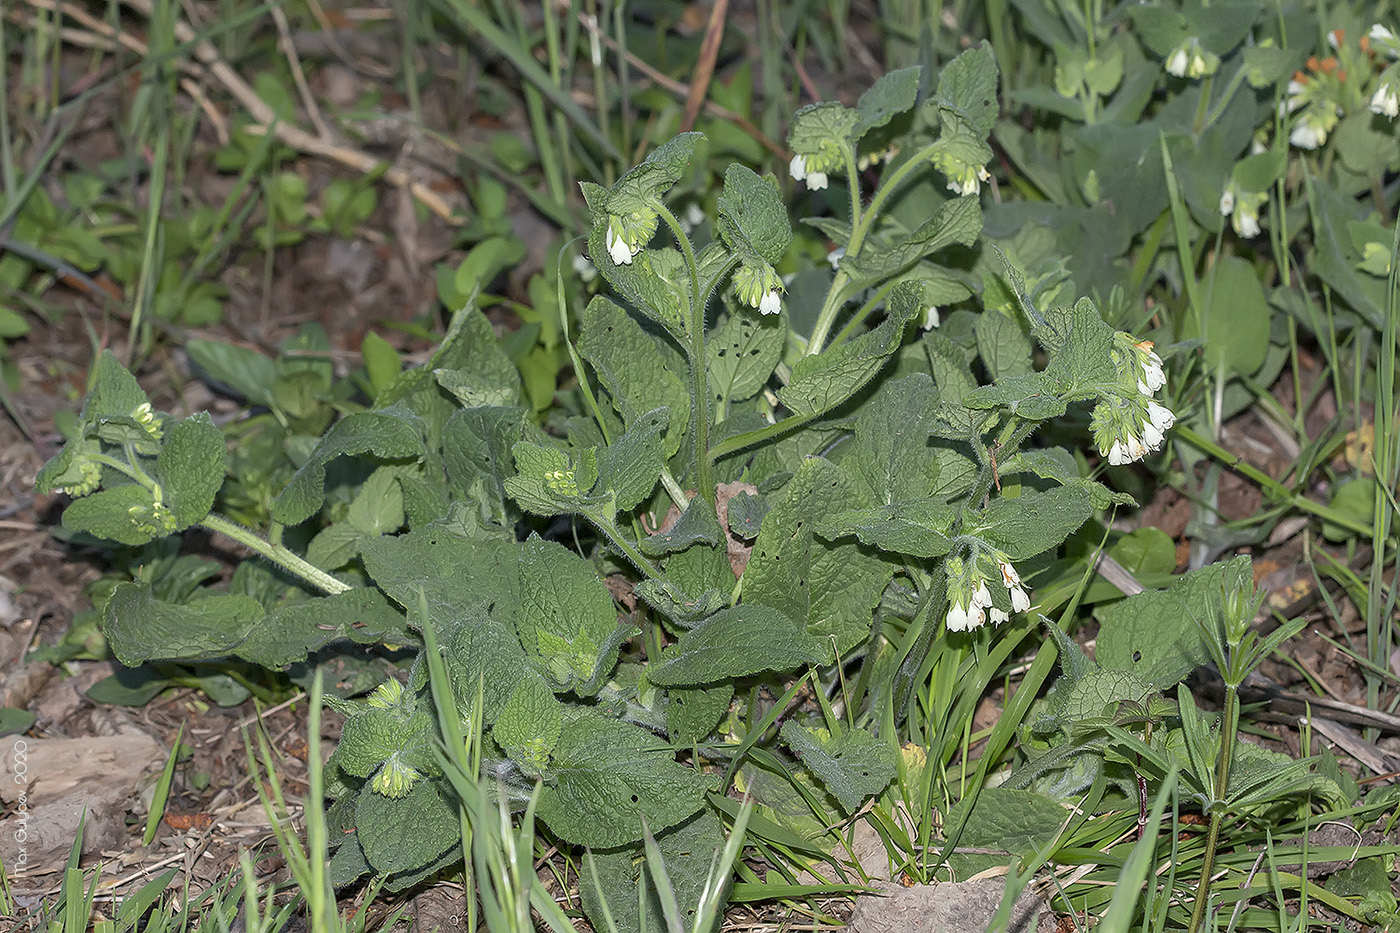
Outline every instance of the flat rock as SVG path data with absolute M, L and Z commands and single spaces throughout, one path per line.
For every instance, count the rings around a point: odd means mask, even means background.
M 997 877 L 961 882 L 950 882 L 907 887 L 891 884 L 880 884 L 881 894 L 858 897 L 847 929 L 853 933 L 974 933 L 988 928 L 1002 899 L 1006 878 Z M 1016 902 L 1007 929 L 1008 933 L 1035 933 L 1045 910 L 1043 900 L 1024 890 Z
M 81 821 L 84 835 L 82 853 L 87 854 L 124 847 L 126 832 L 125 813 L 136 806 L 149 774 L 162 770 L 167 752 L 150 735 L 138 733 L 114 736 L 67 739 L 36 739 L 13 735 L 0 740 L 0 800 L 14 812 L 0 823 L 0 860 L 15 873 L 49 871 L 65 864 Z

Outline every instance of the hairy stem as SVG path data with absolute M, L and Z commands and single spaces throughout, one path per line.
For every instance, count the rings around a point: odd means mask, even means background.
M 712 459 L 709 448 L 709 405 L 704 337 L 705 333 L 705 309 L 701 294 L 698 265 L 693 248 L 679 221 L 669 209 L 658 202 L 654 205 L 660 217 L 671 230 L 683 255 L 689 273 L 691 286 L 687 349 L 692 378 L 692 411 L 697 463 L 697 480 L 700 493 L 707 501 L 714 502 Z
M 290 572 L 329 595 L 334 595 L 353 589 L 350 585 L 336 579 L 281 545 L 272 544 L 254 532 L 233 521 L 215 513 L 211 513 L 198 523 L 209 530 L 229 537 Z

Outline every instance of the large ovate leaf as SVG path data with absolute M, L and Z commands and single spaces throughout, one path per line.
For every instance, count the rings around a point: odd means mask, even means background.
M 380 591 L 371 587 L 360 587 L 335 595 L 314 598 L 273 611 L 253 623 L 243 641 L 233 649 L 235 654 L 251 662 L 267 668 L 279 668 L 305 659 L 307 655 L 338 639 L 347 639 L 358 644 L 411 643 L 417 639 L 409 633 L 405 615 L 392 606 Z
M 871 331 L 819 354 L 803 357 L 793 368 L 790 381 L 778 394 L 783 403 L 797 415 L 816 415 L 828 411 L 847 399 L 879 372 L 902 343 L 905 327 L 920 312 L 919 303 L 923 290 L 915 283 L 902 283 L 890 291 L 887 318 Z
M 356 836 L 369 864 L 376 872 L 387 875 L 415 872 L 430 865 L 461 841 L 457 801 L 446 782 L 438 779 L 425 779 L 417 782 L 405 797 L 397 798 L 362 791 L 358 796 L 356 811 Z
M 991 132 L 998 115 L 997 93 L 998 73 L 995 56 L 989 43 L 984 41 L 979 46 L 965 50 L 939 71 L 936 96 L 940 107 L 950 110 L 966 118 L 983 137 Z
M 783 672 L 821 659 L 824 654 L 824 644 L 784 614 L 766 605 L 746 603 L 720 611 L 681 636 L 677 642 L 663 650 L 661 658 L 648 669 L 648 680 L 659 686 L 701 686 L 767 671 Z
M 867 91 L 862 94 L 856 106 L 857 119 L 851 134 L 853 139 L 858 140 L 870 131 L 885 125 L 896 116 L 911 109 L 915 105 L 923 68 L 916 65 L 888 72 L 878 78 Z
M 146 394 L 134 377 L 111 350 L 104 350 L 95 363 L 91 389 L 85 399 L 81 419 L 85 428 L 96 427 L 106 420 L 114 418 L 129 419 L 142 405 L 149 404 Z
M 1262 365 L 1269 347 L 1271 313 L 1257 272 L 1253 265 L 1243 259 L 1228 256 L 1222 258 L 1204 284 L 1206 306 L 1203 310 L 1204 330 L 1195 315 L 1189 316 L 1182 336 L 1201 338 L 1206 362 L 1211 373 L 1222 372 L 1225 377 L 1253 375 Z
M 889 383 L 864 406 L 857 418 L 855 433 L 856 446 L 849 456 L 851 470 L 865 480 L 874 502 L 885 504 L 924 497 L 931 493 L 938 476 L 938 465 L 928 444 L 938 406 L 938 392 L 930 378 L 921 372 Z
M 895 778 L 897 769 L 897 753 L 888 741 L 882 741 L 863 729 L 849 728 L 840 735 L 833 737 L 824 730 L 809 729 L 792 720 L 783 724 L 781 732 L 784 741 L 832 794 L 847 814 L 854 812 L 865 798 L 880 792 Z
M 222 342 L 194 338 L 185 342 L 184 349 L 208 379 L 239 394 L 250 403 L 270 407 L 274 404 L 272 392 L 277 378 L 276 362 L 257 350 Z
M 1185 574 L 1165 590 L 1146 590 L 1103 610 L 1095 657 L 1103 667 L 1129 672 L 1161 689 L 1173 685 L 1210 660 L 1201 627 L 1211 631 L 1222 610 L 1224 595 L 1244 584 L 1252 584 L 1249 556 L 1241 556 L 1227 562 L 1213 564 Z
M 760 177 L 750 169 L 733 162 L 726 171 L 723 191 L 717 200 L 718 214 L 715 223 L 717 233 L 726 246 L 751 266 L 759 263 L 778 264 L 792 240 L 791 226 L 776 181 L 772 176 Z
M 1025 490 L 1019 498 L 996 498 L 984 509 L 967 513 L 965 531 L 980 535 L 1006 553 L 1011 560 L 1018 561 L 1035 556 L 1060 544 L 1092 514 L 1091 496 L 1087 489 L 1077 486 L 1062 486 L 1045 492 Z
M 467 538 L 443 526 L 431 526 L 397 536 L 364 540 L 361 553 L 370 577 L 390 597 L 410 612 L 417 612 L 420 591 L 427 600 L 430 618 L 440 626 L 456 625 L 458 620 L 484 613 L 512 625 L 519 598 L 518 544 L 509 540 Z
M 833 541 L 853 534 L 861 542 L 884 550 L 925 559 L 941 557 L 950 550 L 952 541 L 949 536 L 955 515 L 951 507 L 937 499 L 924 498 L 906 500 L 886 505 L 835 513 L 816 525 L 816 533 Z
M 953 244 L 968 245 L 975 241 L 982 228 L 982 212 L 976 196 L 967 196 L 942 203 L 932 217 L 907 236 L 896 238 L 883 248 L 862 250 L 857 256 L 846 256 L 839 265 L 850 277 L 854 287 L 865 287 L 903 272 L 921 259 Z
M 482 518 L 508 528 L 513 520 L 511 508 L 507 505 L 505 482 L 515 472 L 511 448 L 521 438 L 524 410 L 519 408 L 480 407 L 460 410 L 449 419 L 443 431 L 442 451 L 449 487 L 457 500 L 474 504 Z
M 629 623 L 620 623 L 611 596 L 594 566 L 559 544 L 533 536 L 519 548 L 520 600 L 517 629 L 526 651 L 537 661 L 557 690 L 572 690 L 584 696 L 595 693 L 616 662 L 617 649 L 636 629 Z
M 670 415 L 665 434 L 665 454 L 672 457 L 679 448 L 690 419 L 690 397 L 682 376 L 676 372 L 654 337 L 648 334 L 634 318 L 613 302 L 599 295 L 586 307 L 578 345 L 579 352 L 593 367 L 627 426 L 631 427 L 648 412 L 662 405 L 669 407 Z
M 175 530 L 180 531 L 203 520 L 209 513 L 223 481 L 226 468 L 224 437 L 208 414 L 202 412 L 166 426 L 164 442 L 157 458 L 157 475 L 165 492 L 166 502 L 175 520 Z
M 666 408 L 659 408 L 639 416 L 623 436 L 602 451 L 598 459 L 598 492 L 611 495 L 618 511 L 631 511 L 651 494 L 660 478 L 663 460 L 661 434 L 669 422 L 669 414 Z
M 782 316 L 758 315 L 741 311 L 731 315 L 706 338 L 706 353 L 710 387 L 714 401 L 722 412 L 724 405 L 750 398 L 762 390 L 780 359 L 787 335 Z
M 725 682 L 711 687 L 700 687 L 690 688 L 674 687 L 666 690 L 665 708 L 667 725 L 667 733 L 672 742 L 682 745 L 703 741 L 713 731 L 728 708 L 734 696 L 733 684 Z
M 101 490 L 71 503 L 64 511 L 62 522 L 65 529 L 132 546 L 141 545 L 173 531 L 173 520 L 169 528 L 155 524 L 155 504 L 152 492 L 139 484 L 132 483 Z
M 540 673 L 530 670 L 520 679 L 496 719 L 492 728 L 492 737 L 510 756 L 532 774 L 538 774 L 545 766 L 562 732 L 565 707 L 555 696 L 550 686 Z
M 299 524 L 312 516 L 324 502 L 325 465 L 340 455 L 354 456 L 368 454 L 381 461 L 416 459 L 425 455 L 423 421 L 407 408 L 395 407 L 386 409 L 351 413 L 335 424 L 320 440 L 307 461 L 273 502 L 272 512 L 276 520 L 287 525 Z
M 150 586 L 140 583 L 122 583 L 114 589 L 105 608 L 103 630 L 113 654 L 124 664 L 132 668 L 151 660 L 198 660 L 226 656 L 246 639 L 248 633 L 264 614 L 262 606 L 255 599 L 240 595 L 213 596 L 182 605 L 157 600 Z
M 822 458 L 812 457 L 802 464 L 764 520 L 743 577 L 743 599 L 771 607 L 806 626 L 807 631 L 828 644 L 828 656 L 846 652 L 867 637 L 873 620 L 872 612 L 898 564 L 854 542 L 830 543 L 814 539 L 814 531 L 840 512 L 871 506 L 865 490 L 846 471 Z
M 638 842 L 643 836 L 642 821 L 655 833 L 681 822 L 699 810 L 713 779 L 675 761 L 670 747 L 643 729 L 581 709 L 566 722 L 539 796 L 537 814 L 559 838 L 575 844 L 606 848 Z

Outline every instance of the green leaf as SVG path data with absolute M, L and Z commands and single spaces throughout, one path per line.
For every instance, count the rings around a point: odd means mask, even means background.
M 748 399 L 762 390 L 780 359 L 787 335 L 781 316 L 757 315 L 740 311 L 731 315 L 706 337 L 706 353 L 710 387 L 719 410 L 723 412 L 729 403 Z
M 1304 176 L 1312 225 L 1314 249 L 1307 254 L 1307 261 L 1322 280 L 1344 298 L 1346 304 L 1378 331 L 1383 327 L 1387 317 L 1386 279 L 1360 273 L 1358 267 L 1364 257 L 1348 237 L 1348 223 L 1365 218 L 1366 210 L 1325 182 L 1315 179 L 1310 174 Z
M 193 338 L 185 342 L 185 351 L 209 380 L 233 390 L 250 403 L 272 407 L 274 403 L 272 392 L 278 376 L 275 362 L 264 354 L 249 348 L 197 338 Z
M 166 426 L 165 439 L 157 458 L 157 475 L 174 518 L 176 531 L 180 531 L 203 520 L 209 513 L 223 481 L 226 468 L 226 454 L 223 436 L 207 413 L 200 413 Z
M 629 623 L 620 623 L 610 593 L 591 564 L 559 544 L 533 536 L 520 547 L 520 609 L 516 622 L 520 640 L 528 652 L 541 666 L 557 691 L 572 690 L 584 697 L 595 693 L 615 665 L 618 646 L 637 629 Z
M 682 376 L 676 372 L 654 337 L 648 334 L 632 316 L 608 299 L 598 295 L 586 307 L 578 343 L 578 351 L 592 366 L 628 427 L 659 405 L 665 405 L 671 411 L 665 438 L 665 455 L 670 458 L 678 451 L 690 420 L 690 396 Z
M 872 611 L 898 565 L 892 560 L 853 543 L 827 545 L 813 539 L 813 529 L 841 511 L 870 506 L 866 493 L 844 470 L 817 456 L 803 462 L 765 519 L 743 575 L 743 599 L 774 608 L 806 626 L 808 632 L 822 640 L 828 661 L 865 640 L 873 621 Z
M 1234 51 L 1248 35 L 1265 7 L 1259 0 L 1223 0 L 1223 2 L 1213 2 L 1208 6 L 1191 4 L 1182 7 L 1188 30 L 1200 39 L 1203 47 L 1209 51 L 1222 56 Z
M 362 554 L 368 574 L 386 594 L 410 612 L 417 612 L 420 589 L 427 598 L 430 616 L 441 632 L 486 612 L 513 627 L 519 589 L 518 546 L 513 540 L 467 538 L 441 525 L 431 525 L 402 535 L 364 540 Z
M 765 497 L 741 491 L 730 500 L 728 511 L 728 531 L 742 540 L 753 540 L 760 531 L 763 518 L 769 513 L 770 507 Z
M 278 609 L 253 622 L 242 642 L 232 649 L 232 653 L 262 667 L 275 669 L 304 660 L 308 655 L 335 641 L 343 639 L 366 645 L 415 643 L 416 637 L 409 632 L 405 615 L 393 607 L 380 591 L 371 587 L 358 587 L 335 595 L 318 597 Z
M 1063 414 L 1067 409 L 1067 402 L 1062 396 L 1066 389 L 1065 385 L 1056 379 L 1054 373 L 1047 371 L 1005 377 L 993 384 L 970 391 L 963 396 L 962 404 L 969 408 L 981 410 L 1002 407 L 1012 414 L 1027 420 L 1046 420 Z
M 955 517 L 953 509 L 940 500 L 924 498 L 907 500 L 885 505 L 836 513 L 818 524 L 816 530 L 819 535 L 834 540 L 853 534 L 863 543 L 891 552 L 927 559 L 941 557 L 950 550 L 952 542 L 948 536 Z
M 1019 324 L 1008 315 L 993 311 L 979 314 L 974 325 L 980 356 L 995 380 L 1000 380 L 1004 377 L 1025 375 L 1031 372 L 1032 347 L 1028 337 Z
M 29 730 L 37 720 L 37 716 L 28 710 L 11 707 L 0 707 L 0 736 L 21 734 Z
M 781 261 L 792 240 L 792 231 L 776 179 L 772 175 L 761 177 L 744 165 L 732 162 L 725 173 L 724 187 L 717 201 L 718 215 L 715 221 L 716 230 L 722 242 L 743 261 L 751 265 L 762 263 L 776 265 Z
M 425 452 L 422 420 L 410 410 L 400 407 L 351 413 L 335 424 L 319 441 L 311 456 L 273 502 L 272 511 L 274 519 L 286 525 L 299 524 L 318 512 L 324 500 L 325 465 L 340 455 L 354 456 L 368 454 L 381 461 L 419 459 Z
M 847 815 L 854 812 L 865 798 L 879 793 L 895 778 L 897 770 L 897 754 L 888 741 L 882 741 L 864 730 L 852 727 L 834 738 L 824 730 L 810 730 L 793 721 L 784 722 L 780 735 L 786 743 L 837 800 Z
M 1042 733 L 1062 729 L 1070 729 L 1097 720 L 1112 718 L 1120 703 L 1142 708 L 1149 699 L 1159 693 L 1158 689 L 1130 672 L 1095 666 L 1061 688 L 1058 683 L 1048 698 L 1046 715 L 1035 722 L 1035 730 Z
M 504 489 L 525 511 L 546 516 L 581 512 L 597 500 L 587 495 L 596 483 L 598 470 L 596 452 L 591 447 L 580 451 L 578 464 L 574 464 L 563 451 L 522 440 L 511 448 L 517 474 L 505 480 Z
M 944 825 L 965 827 L 958 843 L 961 847 L 999 849 L 1015 855 L 1028 855 L 1042 849 L 1056 837 L 1069 813 L 1060 803 L 1042 794 L 1010 788 L 984 787 L 973 802 L 966 798 L 952 806 Z
M 448 419 L 461 407 L 441 386 L 435 373 L 439 371 L 460 371 L 470 375 L 482 386 L 511 386 L 518 377 L 514 365 L 499 346 L 492 324 L 473 304 L 467 304 L 455 312 L 441 343 L 424 366 L 404 371 L 376 398 L 376 411 L 392 407 L 407 408 L 423 420 L 428 450 L 436 450 L 440 443 L 442 430 Z
M 463 408 L 449 419 L 443 431 L 442 450 L 450 490 L 458 501 L 475 504 L 483 519 L 505 527 L 513 524 L 514 516 L 507 503 L 505 482 L 514 472 L 512 446 L 521 439 L 524 408 Z
M 1253 375 L 1263 364 L 1269 345 L 1271 315 L 1265 295 L 1254 267 L 1243 258 L 1225 256 L 1218 262 L 1205 284 L 1205 328 L 1203 334 L 1194 316 L 1189 316 L 1182 337 L 1201 339 L 1206 362 L 1212 374 L 1222 369 L 1226 377 Z
M 938 392 L 928 375 L 917 373 L 884 385 L 874 397 L 862 407 L 856 421 L 854 449 L 849 454 L 849 467 L 867 482 L 873 501 L 886 504 L 928 496 L 938 479 L 938 468 L 928 444 L 938 406 Z
M 976 47 L 965 50 L 940 70 L 936 96 L 940 107 L 949 109 L 966 118 L 983 138 L 991 132 L 998 115 L 997 91 L 998 71 L 991 45 L 985 41 Z
M 826 101 L 804 106 L 794 114 L 788 138 L 789 148 L 797 152 L 815 152 L 827 149 L 832 145 L 849 146 L 855 142 L 853 132 L 860 118 L 858 112 L 837 102 Z
M 714 686 L 690 688 L 676 687 L 666 690 L 665 709 L 668 736 L 673 743 L 685 745 L 702 741 L 713 731 L 728 708 L 734 695 L 733 685 L 727 681 Z
M 1111 606 L 1100 614 L 1101 626 L 1095 655 L 1102 666 L 1132 672 L 1145 681 L 1163 689 L 1180 681 L 1197 667 L 1210 662 L 1209 652 L 1203 640 L 1201 624 L 1210 632 L 1220 615 L 1223 596 L 1229 586 L 1245 581 L 1252 582 L 1249 556 L 1242 556 L 1230 561 L 1208 565 L 1178 578 L 1167 590 L 1146 590 Z
M 655 557 L 684 550 L 697 543 L 716 545 L 723 541 L 723 531 L 720 527 L 714 507 L 705 497 L 696 495 L 670 530 L 645 537 L 638 542 L 641 550 L 646 556 Z
M 921 310 L 917 304 L 922 290 L 912 283 L 901 283 L 891 291 L 888 301 L 889 312 L 885 320 L 870 332 L 818 354 L 804 357 L 793 367 L 789 384 L 777 393 L 784 404 L 796 414 L 814 416 L 830 410 L 847 399 L 876 375 L 902 343 L 906 326 Z
M 227 656 L 232 649 L 243 642 L 252 626 L 264 616 L 264 610 L 258 602 L 246 596 L 225 595 L 208 597 L 183 605 L 163 602 L 155 598 L 150 587 L 142 583 L 123 583 L 114 588 L 105 608 L 103 630 L 114 655 L 124 664 L 133 668 L 147 661 L 168 659 L 197 660 Z
M 102 490 L 73 502 L 64 511 L 62 521 L 64 528 L 74 532 L 84 532 L 100 538 L 131 546 L 141 545 L 174 531 L 173 527 L 163 530 L 142 519 L 151 514 L 155 504 L 152 493 L 140 485 L 133 483 Z
M 587 711 L 579 711 L 566 723 L 539 796 L 537 814 L 559 838 L 575 844 L 604 848 L 635 843 L 643 837 L 642 820 L 655 832 L 680 823 L 700 809 L 713 779 L 675 761 L 670 747 L 643 729 Z
M 638 417 L 623 436 L 603 450 L 598 459 L 598 491 L 612 494 L 618 511 L 630 511 L 651 495 L 661 475 L 663 461 L 661 433 L 669 422 L 669 411 L 665 408 L 657 408 Z
M 664 929 L 662 906 L 646 861 L 638 858 L 635 847 L 605 853 L 591 852 L 584 858 L 592 861 L 592 872 L 586 862 L 580 872 L 580 888 L 585 912 L 595 930 L 608 930 L 600 902 L 605 900 L 617 933 L 640 933 Z M 665 873 L 682 917 L 693 919 L 705 891 L 715 853 L 724 848 L 724 828 L 718 816 L 706 808 L 682 825 L 655 837 L 664 862 Z M 646 885 L 645 901 L 646 923 L 641 920 L 638 886 L 641 882 Z M 720 898 L 719 909 L 723 913 L 724 898 Z
M 482 716 L 484 724 L 491 725 L 496 722 L 519 684 L 528 678 L 541 676 L 531 665 L 513 629 L 478 612 L 457 620 L 451 628 L 440 635 L 444 653 L 444 660 L 450 675 L 454 697 L 459 709 L 469 709 L 475 704 L 479 684 L 482 691 Z
M 677 135 L 656 149 L 640 164 L 627 171 L 608 192 L 605 200 L 607 212 L 618 214 L 626 214 L 650 209 L 650 203 L 656 200 L 681 179 L 692 157 L 695 148 L 705 136 L 698 132 L 688 132 Z
M 391 533 L 401 527 L 405 519 L 402 490 L 398 481 L 398 469 L 391 467 L 380 467 L 370 474 L 349 506 L 347 518 L 350 525 L 366 536 L 376 536 Z
M 396 349 L 390 343 L 373 331 L 367 331 L 362 341 L 361 352 L 365 365 L 371 393 L 376 396 L 396 379 L 402 370 L 402 361 Z
M 690 299 L 689 275 L 680 252 L 674 249 L 644 249 L 635 254 L 631 264 L 618 265 L 613 262 L 606 246 L 607 221 L 603 220 L 596 223 L 588 239 L 588 257 L 614 290 L 628 300 L 635 309 L 662 326 L 679 341 L 683 341 L 688 329 L 686 314 Z
M 1128 10 L 1136 28 L 1137 34 L 1151 51 L 1160 58 L 1166 58 L 1191 35 L 1185 19 L 1180 13 L 1166 7 L 1154 5 L 1137 5 Z
M 1042 373 L 1051 391 L 1058 391 L 1068 400 L 1093 398 L 1105 387 L 1120 387 L 1122 378 L 1114 361 L 1113 349 L 1114 331 L 1103 320 L 1093 302 L 1084 297 L 1071 308 L 1057 308 L 1045 312 L 1043 325 L 1033 326 L 1032 335 L 1048 350 L 1054 354 L 1053 361 Z
M 400 692 L 398 703 L 387 707 L 366 707 L 346 717 L 333 759 L 334 765 L 350 776 L 366 778 L 374 774 L 387 759 L 396 754 L 404 754 L 413 761 L 430 760 L 432 745 L 436 737 L 433 720 L 427 711 L 418 706 L 415 696 L 405 690 Z
M 538 774 L 546 766 L 563 730 L 564 705 L 557 699 L 542 675 L 532 670 L 522 677 L 496 719 L 492 729 L 492 737 L 515 760 L 525 766 L 527 773 Z
M 923 68 L 917 65 L 885 73 L 860 97 L 856 108 L 857 120 L 851 132 L 852 139 L 858 141 L 868 132 L 886 125 L 894 117 L 911 109 L 915 105 Z
M 1063 486 L 1044 492 L 1026 489 L 1019 498 L 996 498 L 984 509 L 965 513 L 965 533 L 979 534 L 1006 553 L 1013 562 L 1027 559 L 1059 545 L 1091 515 L 1092 509 L 1089 492 L 1077 486 Z
M 122 364 L 111 350 L 104 350 L 96 361 L 92 387 L 85 400 L 81 420 L 85 426 L 93 427 L 108 419 L 129 419 L 134 412 L 144 404 L 149 404 L 149 400 L 135 378 Z
M 439 857 L 461 843 L 457 800 L 444 780 L 429 778 L 417 782 L 405 797 L 394 798 L 363 790 L 359 793 L 355 813 L 356 837 L 370 866 L 378 873 L 390 875 L 416 871 L 430 865 Z
M 325 526 L 308 544 L 306 550 L 306 560 L 319 568 L 330 570 L 342 568 L 356 557 L 359 552 L 359 544 L 364 535 L 349 522 L 340 522 Z
M 975 242 L 982 229 L 983 220 L 979 199 L 974 195 L 947 201 L 939 205 L 932 217 L 907 236 L 896 239 L 881 249 L 864 249 L 856 256 L 843 257 L 839 265 L 850 277 L 852 290 L 867 287 L 904 272 L 920 260 L 952 244 L 970 245 Z
M 648 669 L 648 679 L 654 684 L 665 687 L 707 685 L 767 671 L 785 671 L 820 660 L 825 653 L 822 643 L 781 612 L 760 604 L 747 602 L 737 606 L 723 609 L 680 637 L 676 643 L 663 650 L 661 658 Z

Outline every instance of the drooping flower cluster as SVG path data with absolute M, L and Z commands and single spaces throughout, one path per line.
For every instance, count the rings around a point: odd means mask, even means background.
M 1162 360 L 1154 351 L 1152 341 L 1136 341 L 1127 333 L 1119 332 L 1115 335 L 1114 357 L 1122 374 L 1136 385 L 1136 392 L 1110 394 L 1100 399 L 1091 417 L 1091 429 L 1100 452 L 1113 465 L 1124 465 L 1142 459 L 1163 445 L 1166 431 L 1175 423 L 1175 414 L 1152 398 L 1166 383 Z
M 1378 56 L 1384 55 L 1392 61 L 1378 76 L 1377 85 L 1368 105 L 1371 112 L 1392 120 L 1400 115 L 1400 41 L 1390 29 L 1378 23 L 1373 25 L 1363 41 L 1363 50 L 1370 49 Z
M 1242 237 L 1249 238 L 1257 236 L 1261 231 L 1259 223 L 1260 209 L 1267 201 L 1267 193 L 1242 190 L 1235 180 L 1231 179 L 1222 194 L 1219 204 L 1219 209 L 1222 216 L 1229 217 L 1234 231 Z
M 933 166 L 948 178 L 947 189 L 961 196 L 978 194 L 982 183 L 990 181 L 991 177 L 985 166 L 966 163 L 948 151 L 935 153 L 932 159 Z
M 782 280 L 773 267 L 766 263 L 751 263 L 745 262 L 734 272 L 733 281 L 736 294 L 740 301 L 752 308 L 759 310 L 761 314 L 778 314 L 781 309 Z
M 979 554 L 966 561 L 959 557 L 950 557 L 945 564 L 948 579 L 949 609 L 946 616 L 946 626 L 949 631 L 969 631 L 990 621 L 997 625 L 1008 620 L 1011 612 L 1026 612 L 1030 607 L 1030 597 L 1021 583 L 1019 575 L 1005 554 L 992 549 L 988 555 Z M 1005 597 L 995 596 L 987 584 L 991 572 L 982 566 L 989 562 L 994 563 L 1006 592 Z
M 834 144 L 812 152 L 795 154 L 789 164 L 790 173 L 794 180 L 804 181 L 809 190 L 823 190 L 828 187 L 829 177 L 828 173 L 838 165 L 841 157 L 840 151 Z
M 1185 77 L 1196 80 L 1215 73 L 1219 69 L 1220 60 L 1219 56 L 1203 48 L 1198 38 L 1192 35 L 1178 45 L 1166 59 L 1164 67 L 1169 74 L 1179 78 Z
M 659 217 L 655 210 L 639 210 L 624 214 L 609 214 L 609 221 L 605 244 L 610 257 L 615 265 L 630 265 L 634 257 L 650 240 L 657 230 Z

